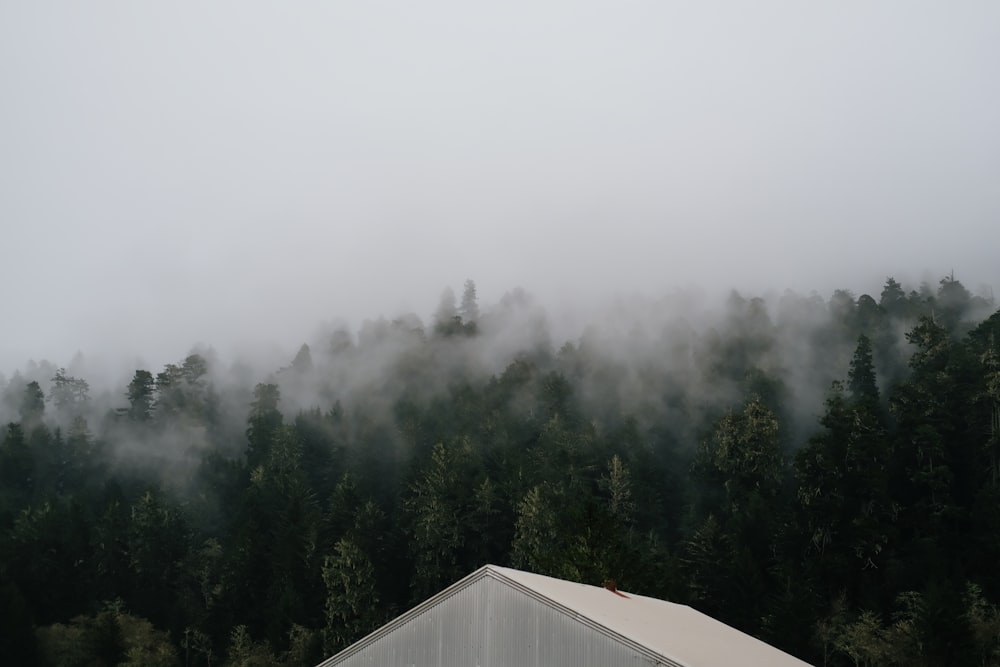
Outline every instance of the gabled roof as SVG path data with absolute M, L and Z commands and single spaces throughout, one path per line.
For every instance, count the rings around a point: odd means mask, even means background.
M 363 649 L 373 642 L 483 578 L 488 577 L 511 587 L 660 662 L 677 667 L 718 667 L 736 665 L 751 667 L 809 667 L 807 663 L 796 658 L 687 606 L 621 591 L 615 591 L 493 565 L 486 565 L 322 663 L 320 667 L 332 666 Z
M 726 665 L 742 665 L 768 667 L 809 667 L 806 663 L 763 642 L 687 606 L 621 591 L 612 592 L 606 588 L 581 584 L 498 566 L 487 565 L 479 570 L 522 589 L 585 619 L 618 637 L 645 648 L 667 661 L 688 667 L 716 667 Z

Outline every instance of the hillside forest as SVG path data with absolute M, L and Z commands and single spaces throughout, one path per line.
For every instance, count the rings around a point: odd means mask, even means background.
M 614 579 L 620 589 L 687 604 L 816 665 L 1000 665 L 1000 314 L 990 295 L 973 294 L 951 274 L 936 284 L 905 286 L 891 278 L 870 294 L 731 296 L 715 308 L 683 292 L 658 299 L 626 298 L 571 336 L 559 337 L 545 308 L 519 289 L 482 308 L 471 280 L 458 295 L 448 290 L 427 324 L 415 315 L 367 321 L 356 331 L 332 325 L 271 369 L 251 360 L 224 361 L 209 347 L 161 368 L 139 368 L 112 387 L 86 378 L 84 361 L 34 362 L 0 380 L 0 652 L 6 665 L 134 665 L 159 666 L 313 665 L 488 562 L 595 585 Z

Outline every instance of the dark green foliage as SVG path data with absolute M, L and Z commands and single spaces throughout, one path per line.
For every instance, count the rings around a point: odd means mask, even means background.
M 947 330 L 957 332 L 959 325 L 964 319 L 971 306 L 972 296 L 962 284 L 951 275 L 941 279 L 940 284 L 934 303 L 934 313 L 936 317 Z
M 134 377 L 128 387 L 127 396 L 130 406 L 127 412 L 129 419 L 138 422 L 145 422 L 152 418 L 154 402 L 155 382 L 152 374 L 148 371 L 139 369 L 135 371 Z
M 6 576 L 15 581 L 22 592 L 31 591 L 25 599 L 30 614 L 37 623 L 50 623 L 59 617 L 61 603 L 77 609 L 86 602 L 91 590 L 92 575 L 89 559 L 91 520 L 78 503 L 62 500 L 49 500 L 19 511 L 8 536 L 3 542 L 0 554 Z
M 157 419 L 164 424 L 177 421 L 182 418 L 189 421 L 198 422 L 207 417 L 213 408 L 213 398 L 207 381 L 208 363 L 201 355 L 194 354 L 187 357 L 181 365 L 167 364 L 164 370 L 156 376 L 155 383 L 156 397 L 155 410 Z
M 82 625 L 82 631 L 79 644 L 80 649 L 92 664 L 112 666 L 116 665 L 125 658 L 125 644 L 122 631 L 115 614 L 106 611 L 98 614 L 96 618 L 86 620 Z
M 37 381 L 30 381 L 25 388 L 19 411 L 21 422 L 29 429 L 41 423 L 45 409 L 45 397 Z
M 248 445 L 246 453 L 247 462 L 253 468 L 263 463 L 267 460 L 275 438 L 283 423 L 283 416 L 278 410 L 278 404 L 280 400 L 280 391 L 278 386 L 274 384 L 258 384 L 255 388 L 248 424 L 247 435 Z
M 67 624 L 59 623 L 37 629 L 37 640 L 39 647 L 39 664 L 54 667 L 67 665 L 85 667 L 141 664 L 150 667 L 179 667 L 178 650 L 170 643 L 167 633 L 157 630 L 146 620 L 127 613 L 119 600 L 105 605 L 101 611 L 93 615 L 78 615 Z
M 362 548 L 350 538 L 346 537 L 335 542 L 332 553 L 324 558 L 323 569 L 323 579 L 327 590 L 325 640 L 323 645 L 326 654 L 333 654 L 376 628 L 379 620 L 377 609 L 379 604 L 374 567 Z
M 471 467 L 472 447 L 468 441 L 461 441 L 450 446 L 439 443 L 433 447 L 430 461 L 423 474 L 412 486 L 404 502 L 410 519 L 410 544 L 414 561 L 413 583 L 415 598 L 420 600 L 461 577 L 469 569 L 462 556 L 467 541 L 475 537 L 467 534 L 477 480 Z
M 129 509 L 125 538 L 129 570 L 135 583 L 135 589 L 130 602 L 137 613 L 162 627 L 171 622 L 169 611 L 159 601 L 171 597 L 181 577 L 185 561 L 191 548 L 189 528 L 180 511 L 158 493 L 150 491 L 142 495 Z
M 813 437 L 796 455 L 797 483 L 802 525 L 806 532 L 808 554 L 807 567 L 814 570 L 812 577 L 825 596 L 834 596 L 844 591 L 852 603 L 867 597 L 890 561 L 896 528 L 896 511 L 889 487 L 892 451 L 886 434 L 880 425 L 877 405 L 862 393 L 860 398 L 845 394 L 840 383 L 834 383 L 827 401 L 827 409 L 820 421 L 825 431 Z
M 9 579 L 12 575 L 8 567 L 0 576 L 0 617 L 3 621 L 0 625 L 0 654 L 12 664 L 30 665 L 36 662 L 37 648 L 33 630 L 33 620 L 30 614 L 28 605 L 18 585 Z
M 723 316 L 700 329 L 686 322 L 639 324 L 619 336 L 597 328 L 554 349 L 540 312 L 521 291 L 505 298 L 498 309 L 480 311 L 474 282 L 467 280 L 460 305 L 448 291 L 427 334 L 416 316 L 366 323 L 355 340 L 342 329 L 325 346 L 302 346 L 292 363 L 260 382 L 248 372 L 219 386 L 220 370 L 196 353 L 154 375 L 138 369 L 116 404 L 98 412 L 87 382 L 51 365 L 0 386 L 0 406 L 9 420 L 0 436 L 0 653 L 11 664 L 116 664 L 126 659 L 147 665 L 311 665 L 485 563 L 499 563 L 596 585 L 612 579 L 622 588 L 691 605 L 818 665 L 1000 665 L 1000 318 L 999 312 L 979 323 L 985 302 L 950 277 L 908 293 L 890 277 L 878 298 L 838 290 L 830 300 L 786 294 L 777 304 L 732 293 Z M 525 328 L 533 333 L 523 344 L 503 346 Z
M 11 423 L 7 425 L 5 437 L 0 445 L 0 493 L 5 499 L 5 506 L 11 508 L 23 507 L 32 500 L 36 483 L 36 459 L 27 442 L 24 431 L 20 423 Z
M 891 317 L 899 319 L 904 319 L 908 317 L 908 304 L 905 292 L 900 284 L 890 276 L 881 292 L 879 306 Z
M 858 339 L 858 343 L 851 361 L 848 376 L 848 387 L 854 400 L 868 404 L 873 407 L 878 405 L 879 397 L 872 355 L 871 343 L 868 337 L 863 334 Z

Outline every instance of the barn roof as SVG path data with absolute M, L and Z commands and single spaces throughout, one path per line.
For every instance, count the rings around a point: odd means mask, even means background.
M 648 649 L 669 661 L 685 667 L 714 667 L 722 665 L 758 665 L 772 667 L 802 667 L 808 664 L 751 636 L 739 631 L 688 606 L 621 591 L 612 591 L 605 588 L 576 583 L 512 569 L 488 565 L 478 572 L 485 570 L 492 575 L 578 615 L 603 628 L 610 633 Z
M 613 638 L 666 665 L 677 667 L 715 667 L 734 665 L 753 667 L 809 667 L 806 663 L 769 645 L 687 606 L 626 592 L 572 582 L 494 565 L 486 565 L 324 662 L 320 667 L 331 667 L 460 591 L 487 577 L 511 587 L 573 618 L 599 632 Z

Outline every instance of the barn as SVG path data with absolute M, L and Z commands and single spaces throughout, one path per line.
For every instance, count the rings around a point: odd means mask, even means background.
M 320 667 L 616 667 L 620 666 L 721 667 L 804 667 L 804 662 L 689 607 L 617 590 L 614 585 L 591 586 L 488 564 L 320 664 Z

